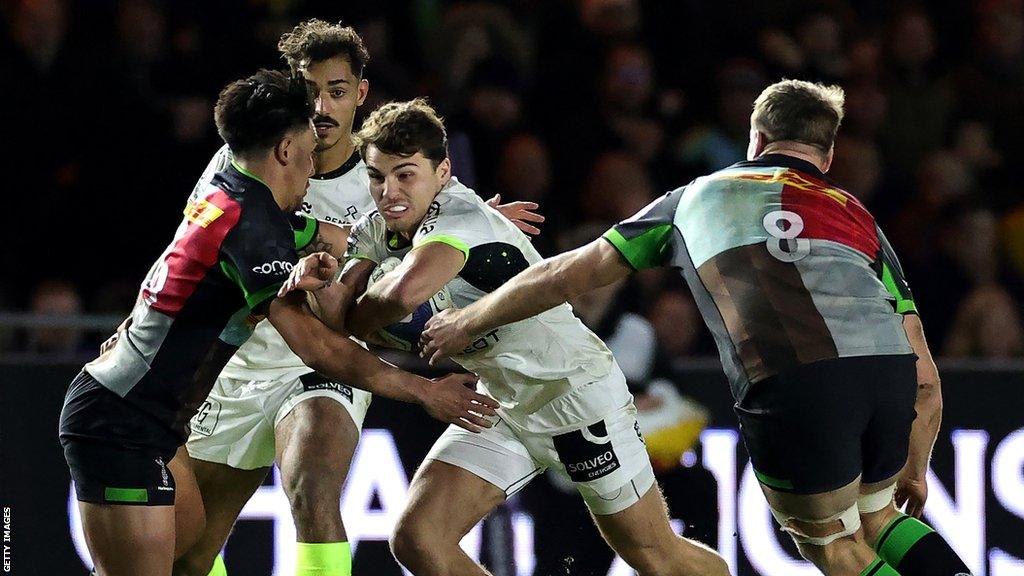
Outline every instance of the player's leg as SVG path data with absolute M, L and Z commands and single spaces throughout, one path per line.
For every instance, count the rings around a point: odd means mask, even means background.
M 348 576 L 351 572 L 351 551 L 340 510 L 340 498 L 359 437 L 362 421 L 369 402 L 369 395 L 345 385 L 329 382 L 313 372 L 292 383 L 296 391 L 281 408 L 275 430 L 278 460 L 284 489 L 290 503 L 297 534 L 296 576 Z
M 800 494 L 776 490 L 762 482 L 761 486 L 774 516 L 783 529 L 790 534 L 804 558 L 810 561 L 828 576 L 855 576 L 868 573 L 890 576 L 897 573 L 887 565 L 878 568 L 879 560 L 860 532 L 860 519 L 857 506 L 860 483 L 859 478 L 836 490 L 814 494 Z
M 632 567 L 642 576 L 661 575 L 728 576 L 728 568 L 724 560 L 711 549 L 695 541 L 676 535 L 671 528 L 665 502 L 656 484 L 649 457 L 636 420 L 636 408 L 630 403 L 604 416 L 602 420 L 579 429 L 543 438 L 547 452 L 556 455 L 559 472 L 567 475 L 577 486 L 606 542 Z M 529 445 L 533 445 L 534 435 L 530 435 Z
M 219 463 L 192 458 L 192 464 L 206 513 L 205 527 L 189 548 L 182 550 L 175 564 L 175 574 L 182 576 L 208 576 L 218 560 L 218 555 L 223 548 L 242 509 L 254 492 L 258 489 L 270 468 L 266 467 L 250 470 L 243 470 Z
M 150 506 L 99 504 L 80 501 L 79 506 L 84 534 L 98 576 L 133 576 L 139 574 L 170 575 L 173 559 L 175 530 L 174 505 Z
M 970 573 L 965 564 L 941 536 L 921 520 L 903 514 L 897 510 L 893 500 L 897 480 L 907 462 L 908 440 L 915 414 L 916 387 L 900 386 L 886 380 L 894 378 L 902 382 L 917 382 L 913 356 L 890 359 L 890 363 L 903 364 L 888 371 L 887 376 L 874 381 L 876 387 L 875 394 L 878 400 L 873 421 L 863 438 L 864 454 L 863 482 L 858 503 L 866 542 L 874 547 L 879 556 L 904 576 L 950 576 Z
M 204 502 L 197 483 L 192 462 L 185 447 L 181 446 L 177 451 L 173 459 L 167 464 L 167 468 L 174 477 L 176 486 L 175 505 L 175 558 L 179 557 L 197 541 L 205 529 L 206 521 Z
M 452 426 L 439 438 L 411 482 L 408 504 L 397 525 L 391 541 L 392 551 L 397 560 L 417 576 L 459 576 L 486 575 L 486 571 L 458 546 L 463 537 L 482 519 L 509 496 L 523 487 L 543 470 L 504 422 L 499 421 L 494 427 L 477 434 Z
M 274 460 L 274 438 L 272 420 L 266 417 L 262 403 L 275 391 L 275 383 L 240 380 L 221 377 L 217 379 L 207 398 L 190 422 L 191 432 L 186 448 L 206 512 L 205 528 L 192 535 L 179 535 L 179 542 L 191 538 L 192 544 L 183 548 L 179 545 L 175 571 L 177 576 L 204 576 L 226 572 L 219 554 L 228 538 L 235 521 L 245 504 L 262 482 Z
M 725 576 L 729 574 L 725 561 L 714 551 L 702 543 L 676 535 L 670 527 L 666 504 L 656 484 L 652 484 L 636 503 L 621 511 L 607 515 L 593 514 L 594 519 L 606 541 L 622 558 L 642 576 L 653 575 L 680 575 Z
M 165 432 L 151 424 L 151 420 L 139 414 L 118 396 L 100 385 L 84 371 L 71 383 L 60 418 L 60 439 L 75 487 L 85 538 L 98 573 L 103 576 L 146 574 L 170 576 L 175 544 L 175 477 L 165 464 L 174 456 L 174 445 L 161 447 L 161 441 L 170 442 Z M 129 447 L 125 434 L 141 445 Z
M 864 452 L 863 439 L 874 421 L 877 402 L 872 383 L 893 366 L 877 364 L 873 357 L 826 360 L 801 366 L 751 385 L 736 406 L 742 433 L 754 469 L 775 519 L 796 543 L 802 555 L 827 575 L 856 576 L 862 573 L 895 574 L 892 568 L 880 560 L 861 535 L 858 505 Z

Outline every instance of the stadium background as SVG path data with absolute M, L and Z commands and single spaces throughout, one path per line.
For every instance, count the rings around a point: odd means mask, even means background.
M 485 196 L 539 201 L 549 219 L 536 243 L 545 255 L 580 244 L 667 190 L 740 159 L 745 152 L 750 105 L 763 86 L 784 76 L 839 83 L 847 90 L 847 109 L 831 176 L 870 207 L 894 244 L 914 289 L 932 348 L 945 362 L 946 414 L 935 463 L 938 481 L 930 502 L 971 567 L 984 574 L 1024 574 L 1020 537 L 1024 515 L 1024 445 L 1020 429 L 1023 337 L 1020 309 L 1024 279 L 1024 194 L 1017 177 L 1024 130 L 1024 4 L 1020 0 L 846 1 L 562 0 L 337 2 L 233 0 L 14 0 L 0 4 L 0 121 L 5 223 L 0 232 L 0 505 L 12 507 L 14 574 L 74 574 L 82 572 L 67 520 L 67 477 L 53 433 L 60 400 L 75 364 L 87 359 L 133 303 L 139 281 L 175 229 L 186 194 L 218 145 L 210 111 L 219 87 L 258 68 L 281 66 L 274 49 L 278 36 L 303 18 L 316 17 L 353 24 L 368 43 L 370 96 L 357 121 L 380 102 L 426 94 L 447 118 L 455 173 Z M 715 476 L 734 426 L 726 388 L 714 368 L 714 348 L 683 285 L 673 275 L 653 271 L 602 297 L 575 303 L 585 322 L 607 334 L 626 316 L 659 344 L 635 388 L 640 395 L 648 379 L 667 379 L 711 410 L 711 427 L 689 463 L 662 474 L 674 507 L 690 532 L 735 550 L 740 574 L 797 574 L 789 565 L 745 559 L 771 543 L 746 537 L 763 531 L 792 556 L 792 548 L 775 528 L 744 531 L 742 518 L 761 518 Z M 507 565 L 501 551 L 525 553 L 543 574 L 607 574 L 611 555 L 595 538 L 578 501 L 540 480 L 483 539 L 492 564 Z M 410 474 L 438 427 L 411 408 L 377 401 L 367 422 L 383 448 L 393 438 L 406 474 Z M 245 520 L 228 554 L 228 564 L 252 561 L 240 573 L 269 573 L 278 521 Z M 379 539 L 356 553 L 356 568 L 366 574 L 396 574 Z M 508 540 L 524 513 L 533 518 L 535 548 L 489 544 Z M 387 510 L 398 504 L 375 487 L 366 509 Z M 385 534 L 388 516 L 368 514 L 364 525 Z M 731 459 L 741 477 L 746 458 L 740 445 Z M 739 519 L 734 535 L 727 531 L 729 518 Z

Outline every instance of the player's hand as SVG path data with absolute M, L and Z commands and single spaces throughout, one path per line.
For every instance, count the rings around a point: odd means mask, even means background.
M 429 385 L 421 397 L 421 404 L 428 413 L 438 420 L 456 425 L 475 433 L 494 425 L 483 417 L 496 415 L 497 402 L 487 396 L 475 392 L 476 376 L 472 374 L 451 374 L 442 378 L 431 380 Z
M 916 518 L 921 518 L 928 494 L 928 489 L 925 477 L 909 473 L 905 471 L 897 481 L 897 485 L 895 493 L 895 503 L 898 509 L 906 505 L 905 513 Z
M 430 365 L 434 366 L 442 360 L 460 352 L 469 345 L 471 338 L 461 326 L 461 309 L 446 309 L 435 315 L 428 320 L 421 335 L 420 344 L 421 349 L 420 356 L 428 360 Z
M 339 267 L 338 260 L 326 252 L 317 252 L 301 259 L 293 268 L 288 278 L 282 285 L 278 292 L 279 298 L 294 290 L 314 291 L 329 286 L 337 274 Z
M 506 204 L 500 204 L 501 198 L 500 194 L 497 194 L 486 202 L 487 204 L 501 213 L 505 218 L 509 220 L 525 233 L 532 235 L 536 235 L 540 233 L 540 229 L 530 224 L 530 222 L 538 223 L 542 223 L 546 220 L 543 215 L 533 212 L 539 208 L 538 204 L 534 202 L 517 201 Z
M 124 332 L 131 324 L 132 320 L 132 316 L 128 316 L 116 329 L 113 335 L 101 344 L 100 349 L 100 354 L 101 356 L 112 350 L 114 346 Z

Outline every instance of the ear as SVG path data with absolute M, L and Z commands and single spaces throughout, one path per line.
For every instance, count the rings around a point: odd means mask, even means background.
M 438 166 L 435 172 L 439 179 L 441 180 L 442 186 L 447 185 L 451 177 L 451 163 L 450 158 L 446 157 Z
M 287 166 L 290 162 L 291 156 L 294 152 L 294 141 L 290 136 L 286 136 L 280 140 L 274 149 L 274 156 L 278 163 L 283 166 Z
M 834 156 L 834 144 L 830 148 L 824 160 L 822 168 L 822 173 L 827 173 L 831 166 Z
M 753 160 L 761 154 L 767 144 L 767 139 L 765 135 L 752 126 L 750 130 L 748 147 L 747 152 L 747 160 Z
M 358 85 L 357 91 L 358 93 L 357 102 L 357 106 L 361 106 L 364 102 L 368 93 L 369 87 L 369 82 L 365 79 L 361 79 Z

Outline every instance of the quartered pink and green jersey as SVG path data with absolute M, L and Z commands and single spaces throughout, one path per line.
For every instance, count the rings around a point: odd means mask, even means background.
M 912 350 L 902 326 L 902 314 L 917 311 L 897 258 L 872 216 L 856 198 L 836 186 L 812 164 L 790 156 L 773 154 L 725 168 L 670 192 L 629 219 L 613 227 L 604 236 L 635 269 L 669 266 L 681 271 L 714 338 L 734 395 L 740 398 L 750 385 L 791 368 L 825 359 L 856 356 L 911 354 Z

